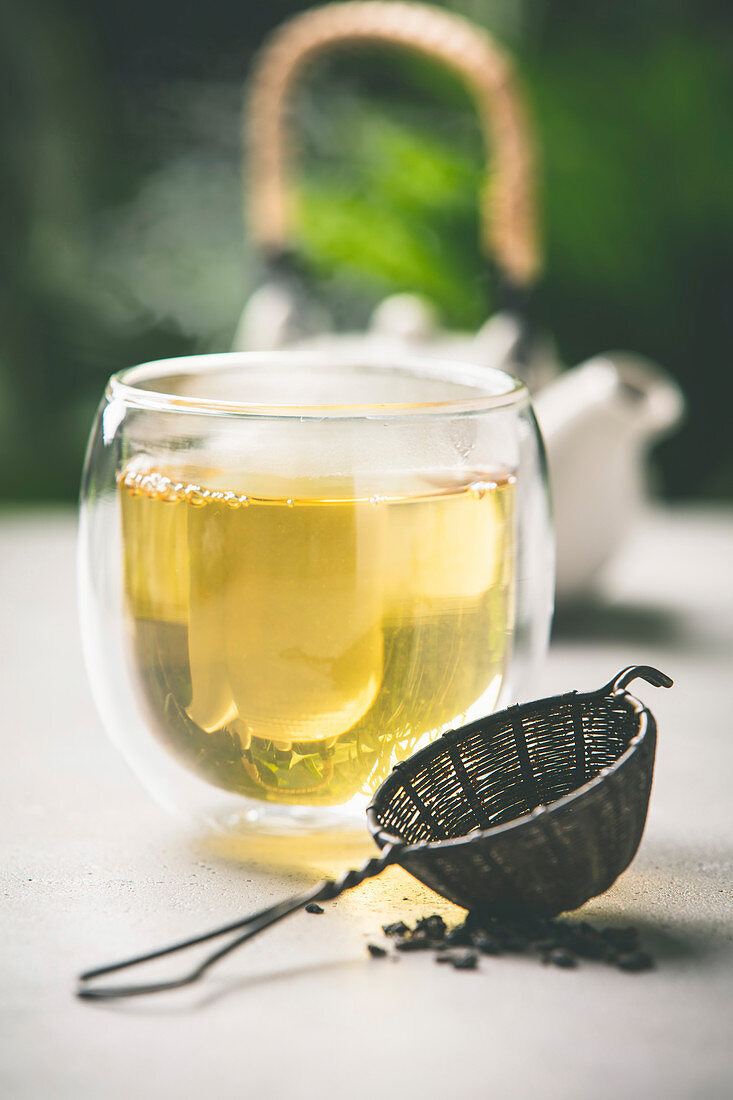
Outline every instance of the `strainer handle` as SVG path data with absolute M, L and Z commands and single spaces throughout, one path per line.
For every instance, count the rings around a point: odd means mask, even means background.
M 536 214 L 534 151 L 526 111 L 509 58 L 485 31 L 453 13 L 417 3 L 397 3 L 390 0 L 351 0 L 305 11 L 279 28 L 260 52 L 250 82 L 245 124 L 246 176 L 249 186 L 246 216 L 253 239 L 266 254 L 276 257 L 290 252 L 294 220 L 290 178 L 291 142 L 288 135 L 287 112 L 295 88 L 310 62 L 334 49 L 355 44 L 383 44 L 401 47 L 441 63 L 459 75 L 475 101 L 486 148 L 492 162 L 480 199 L 480 244 L 485 255 L 491 258 L 509 286 L 527 288 L 536 280 L 542 262 Z
M 613 679 L 597 692 L 604 696 L 623 691 L 634 679 L 641 678 L 653 686 L 671 688 L 674 682 L 670 677 L 652 666 L 644 665 L 633 665 L 625 668 Z
M 262 931 L 309 904 L 332 900 L 342 893 L 359 885 L 366 879 L 379 875 L 387 866 L 398 862 L 404 845 L 400 843 L 387 845 L 379 855 L 369 860 L 358 870 L 347 870 L 337 880 L 327 879 L 306 892 L 210 931 L 127 960 L 95 968 L 80 974 L 77 994 L 80 998 L 92 1000 L 110 1000 L 172 990 L 197 982 L 211 966 Z M 88 984 L 101 977 L 173 954 L 228 934 L 237 933 L 230 940 L 210 954 L 198 965 L 181 977 L 159 982 L 113 986 Z

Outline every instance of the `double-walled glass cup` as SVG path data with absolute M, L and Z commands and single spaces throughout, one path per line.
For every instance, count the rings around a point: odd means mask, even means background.
M 385 362 L 296 352 L 202 356 L 148 363 L 111 378 L 92 432 L 83 479 L 80 554 L 81 612 L 87 664 L 94 695 L 109 733 L 152 793 L 164 804 L 197 820 L 226 830 L 309 831 L 360 823 L 371 793 L 394 765 L 443 731 L 527 696 L 546 648 L 552 607 L 552 553 L 542 446 L 526 388 L 506 373 L 461 364 L 418 359 Z

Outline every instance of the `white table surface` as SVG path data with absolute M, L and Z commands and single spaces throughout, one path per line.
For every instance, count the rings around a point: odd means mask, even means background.
M 82 968 L 187 935 L 279 898 L 373 851 L 367 838 L 349 851 L 316 852 L 288 843 L 242 848 L 190 835 L 152 803 L 104 735 L 90 698 L 82 664 L 75 606 L 74 516 L 68 511 L 0 512 L 2 715 L 0 785 L 2 837 L 2 977 L 0 981 L 0 1096 L 17 1100 L 152 1098 L 368 1098 L 509 1098 L 726 1100 L 733 1095 L 733 797 L 733 515 L 702 509 L 650 513 L 613 571 L 610 602 L 561 616 L 539 694 L 597 687 L 629 662 L 654 663 L 677 680 L 672 692 L 636 685 L 659 719 L 659 748 L 648 825 L 637 860 L 608 893 L 584 908 L 594 920 L 637 924 L 659 964 L 654 972 L 631 976 L 593 962 L 565 972 L 524 957 L 483 959 L 479 972 L 456 972 L 419 953 L 390 960 L 369 960 L 364 946 L 393 914 L 409 918 L 435 911 L 459 914 L 397 868 L 334 902 L 323 916 L 297 915 L 223 962 L 199 987 L 130 1002 L 91 1004 L 74 999 L 74 975 Z

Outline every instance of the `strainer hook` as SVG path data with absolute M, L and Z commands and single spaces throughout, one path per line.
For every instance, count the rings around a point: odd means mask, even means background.
M 630 665 L 623 670 L 596 693 L 600 696 L 611 695 L 625 690 L 628 685 L 637 678 L 641 678 L 653 686 L 671 688 L 674 682 L 670 677 L 652 666 L 646 665 Z

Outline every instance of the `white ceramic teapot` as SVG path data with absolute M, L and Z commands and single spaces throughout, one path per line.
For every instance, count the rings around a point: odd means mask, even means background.
M 661 369 L 645 359 L 626 353 L 607 353 L 563 371 L 550 344 L 530 337 L 525 307 L 541 266 L 535 210 L 533 155 L 525 110 L 515 84 L 511 63 L 487 33 L 452 13 L 411 3 L 393 3 L 388 0 L 353 0 L 302 13 L 277 31 L 261 53 L 251 84 L 248 137 L 249 224 L 268 268 L 268 277 L 244 308 L 234 346 L 248 351 L 303 346 L 344 351 L 372 350 L 388 356 L 406 352 L 473 362 L 518 373 L 529 386 L 546 446 L 555 513 L 558 597 L 571 599 L 587 592 L 632 525 L 645 496 L 645 454 L 652 443 L 673 428 L 683 413 L 683 399 L 679 388 Z M 495 271 L 504 307 L 475 334 L 441 331 L 431 304 L 409 293 L 391 296 L 377 307 L 366 333 L 333 333 L 328 316 L 316 306 L 290 249 L 293 215 L 288 176 L 286 109 L 303 69 L 316 57 L 334 48 L 361 42 L 389 44 L 428 56 L 458 71 L 473 94 L 493 166 L 480 201 L 481 244 Z

